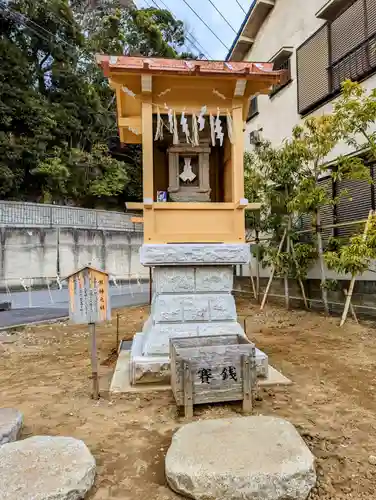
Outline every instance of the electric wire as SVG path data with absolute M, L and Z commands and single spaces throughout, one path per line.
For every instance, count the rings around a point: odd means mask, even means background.
M 193 33 L 187 30 L 187 32 L 195 42 L 196 44 L 197 42 L 198 47 L 201 48 L 202 53 L 208 58 L 206 59 L 213 59 L 212 57 L 200 43 L 197 38 L 193 35 Z M 162 5 L 168 10 L 169 10 L 167 6 L 164 2 L 163 0 L 159 0 Z M 172 14 L 173 16 L 174 14 L 170 11 Z M 177 19 L 175 15 L 175 19 Z
M 187 30 L 187 34 L 195 41 L 190 42 L 196 49 L 201 55 L 201 53 L 208 59 L 213 59 L 210 55 L 199 42 L 191 32 Z M 159 0 L 160 2 L 166 10 L 170 12 L 174 19 L 177 20 L 177 18 L 173 13 L 163 1 L 164 0 Z M 152 0 L 155 5 L 159 8 L 161 7 L 156 3 L 156 1 L 155 0 Z M 146 4 L 148 2 L 145 0 L 144 0 Z M 187 38 L 189 41 L 188 37 L 188 35 Z
M 206 27 L 215 37 L 224 47 L 228 52 L 230 49 L 218 36 L 212 29 L 202 18 L 196 11 L 187 1 L 188 0 L 182 0 L 186 5 L 195 15 Z
M 238 0 L 235 0 L 238 5 L 245 15 L 247 14 L 247 13 L 239 2 Z
M 221 17 L 232 30 L 237 36 L 237 32 L 225 17 L 222 13 L 215 5 L 212 0 L 208 0 L 209 2 Z
M 189 39 L 187 35 L 186 37 L 188 44 L 185 42 L 183 46 L 187 47 L 185 48 L 187 49 L 191 49 L 193 48 L 198 51 L 198 52 L 200 56 L 201 52 Z M 157 4 L 155 0 L 152 0 L 153 4 L 155 5 L 157 9 L 162 10 L 160 6 Z M 147 8 L 153 8 L 153 6 L 146 0 L 144 0 L 146 5 L 149 7 Z M 176 20 L 175 16 L 174 15 L 170 10 L 166 8 L 166 10 L 170 13 L 172 17 Z

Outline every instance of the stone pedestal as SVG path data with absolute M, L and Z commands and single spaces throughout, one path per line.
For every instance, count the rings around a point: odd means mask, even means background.
M 136 334 L 132 346 L 130 367 L 131 371 L 130 378 L 133 383 L 168 382 L 170 375 L 169 350 L 169 340 L 173 337 L 240 334 L 244 335 L 243 329 L 237 321 L 235 301 L 231 293 L 233 284 L 233 265 L 247 263 L 249 259 L 249 247 L 245 244 L 144 244 L 141 249 L 141 264 L 154 267 L 154 295 L 151 308 L 151 314 L 145 324 L 142 332 Z M 267 373 L 267 357 L 259 351 L 258 362 L 264 365 Z

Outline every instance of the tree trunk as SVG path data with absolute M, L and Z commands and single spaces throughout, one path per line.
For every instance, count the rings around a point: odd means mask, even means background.
M 264 307 L 270 290 L 276 269 L 275 265 L 273 265 L 271 271 L 271 272 L 267 286 L 263 297 L 261 305 L 260 310 L 263 310 Z M 277 256 L 281 253 L 285 240 L 287 233 L 287 229 L 285 229 L 279 247 L 278 246 Z
M 326 315 L 329 315 L 328 296 L 326 286 L 326 278 L 324 257 L 323 248 L 321 229 L 321 219 L 318 209 L 316 212 L 316 232 L 317 244 L 318 256 L 320 265 L 321 279 L 321 291 L 324 308 Z
M 289 265 L 286 271 L 284 279 L 285 297 L 285 301 L 286 309 L 289 309 L 290 305 L 289 286 Z M 290 232 L 291 234 L 291 216 L 289 215 L 288 219 L 287 232 L 286 238 L 287 238 L 286 251 L 289 259 L 290 256 L 291 248 Z
M 305 307 L 307 310 L 309 308 L 307 298 L 305 291 L 303 282 L 300 276 L 298 278 L 298 282 L 300 286 L 302 295 L 304 301 Z M 294 247 L 294 244 L 291 240 L 291 251 L 293 260 L 294 260 L 297 271 L 298 272 L 299 272 L 299 268 Z
M 349 289 L 347 293 L 346 294 L 346 298 L 345 305 L 340 324 L 341 328 L 343 326 L 347 318 L 348 312 L 351 305 L 351 302 L 356 280 L 356 275 L 353 274 L 350 283 Z M 367 236 L 374 212 L 371 210 L 368 217 L 367 222 L 364 229 L 363 238 L 362 238 L 364 243 L 367 239 Z
M 255 238 L 256 244 L 256 288 L 257 302 L 260 303 L 260 247 L 259 232 L 260 231 L 256 230 L 256 240 Z

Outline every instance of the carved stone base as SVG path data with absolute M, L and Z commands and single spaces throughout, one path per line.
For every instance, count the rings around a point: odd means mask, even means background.
M 231 293 L 233 286 L 233 265 L 245 263 L 249 260 L 249 247 L 244 244 L 176 244 L 154 245 L 148 244 L 141 247 L 141 264 L 154 267 L 154 283 L 155 291 L 152 303 L 150 316 L 144 325 L 142 334 L 137 334 L 132 347 L 131 360 L 131 383 L 138 383 L 155 381 L 159 382 L 169 377 L 169 339 L 175 337 L 214 335 L 245 335 L 242 327 L 237 321 L 235 300 Z M 267 357 L 263 354 L 262 364 L 267 375 Z

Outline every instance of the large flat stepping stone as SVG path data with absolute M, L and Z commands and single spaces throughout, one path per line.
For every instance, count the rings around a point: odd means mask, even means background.
M 83 499 L 94 483 L 96 465 L 94 458 L 86 446 L 82 441 L 68 437 L 35 436 L 24 440 L 0 446 L 0 500 L 76 500 Z
M 17 440 L 23 421 L 23 415 L 18 410 L 9 408 L 0 408 L 0 446 Z
M 292 424 L 280 418 L 258 416 L 241 418 L 200 421 L 186 425 L 179 429 L 174 436 L 166 457 L 166 475 L 168 483 L 173 490 L 184 495 L 197 500 L 305 500 L 317 481 L 314 465 L 314 457 Z

